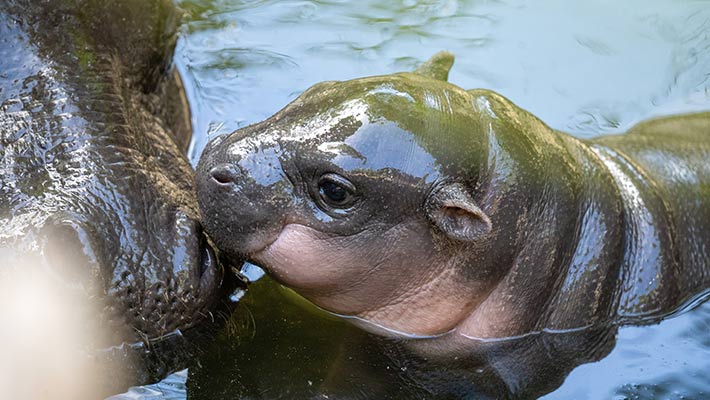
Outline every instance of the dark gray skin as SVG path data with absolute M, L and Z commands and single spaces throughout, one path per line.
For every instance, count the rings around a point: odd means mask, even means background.
M 3 276 L 16 270 L 53 279 L 53 285 L 63 291 L 61 297 L 82 298 L 93 308 L 86 328 L 102 332 L 86 348 L 97 349 L 128 342 L 147 342 L 178 330 L 183 331 L 209 318 L 221 289 L 223 272 L 202 231 L 192 185 L 193 172 L 184 154 L 191 134 L 189 114 L 177 73 L 169 68 L 180 14 L 168 0 L 107 2 L 102 0 L 57 1 L 2 0 L 0 6 L 0 262 Z
M 441 52 L 416 72 L 317 84 L 273 117 L 215 140 L 205 149 L 197 171 L 197 192 L 205 228 L 219 249 L 261 265 L 278 280 L 326 310 L 350 317 L 372 330 L 407 337 L 439 337 L 435 341 L 457 349 L 471 338 L 502 338 L 539 331 L 579 329 L 614 322 L 645 321 L 671 313 L 710 284 L 710 168 L 710 113 L 658 119 L 638 125 L 627 134 L 584 141 L 553 129 L 498 94 L 482 89 L 466 91 L 445 82 L 454 57 Z

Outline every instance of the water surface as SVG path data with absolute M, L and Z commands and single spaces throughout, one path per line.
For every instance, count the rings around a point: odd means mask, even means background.
M 185 34 L 179 44 L 176 60 L 189 87 L 197 137 L 190 156 L 195 161 L 205 142 L 204 135 L 228 133 L 239 127 L 265 119 L 317 81 L 346 79 L 409 70 L 439 50 L 455 52 L 457 59 L 449 80 L 464 88 L 487 88 L 500 92 L 553 127 L 584 137 L 624 130 L 636 122 L 653 116 L 710 109 L 710 1 L 635 0 L 570 2 L 562 0 L 526 1 L 336 1 L 179 1 L 189 13 Z

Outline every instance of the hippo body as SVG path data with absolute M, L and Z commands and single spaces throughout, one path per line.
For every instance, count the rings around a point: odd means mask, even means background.
M 620 315 L 628 317 L 664 314 L 672 311 L 680 304 L 707 288 L 710 283 L 710 167 L 710 113 L 701 113 L 661 118 L 636 125 L 626 134 L 600 137 L 589 144 L 604 161 L 619 187 L 626 189 L 621 192 L 625 207 L 624 287 L 620 292 Z
M 443 355 L 442 348 L 460 349 L 473 339 L 506 338 L 538 332 L 564 332 L 622 323 L 649 322 L 673 312 L 710 286 L 710 163 L 710 113 L 663 118 L 639 124 L 626 134 L 582 140 L 554 130 L 498 94 L 485 90 L 464 90 L 445 82 L 454 57 L 442 52 L 414 72 L 317 84 L 271 118 L 214 140 L 207 146 L 198 165 L 197 192 L 206 230 L 220 250 L 263 266 L 273 277 L 327 311 L 346 317 L 373 332 L 414 339 Z
M 199 325 L 216 303 L 222 287 L 222 270 L 201 229 L 192 184 L 192 170 L 184 154 L 191 135 L 189 114 L 177 73 L 169 69 L 179 15 L 170 1 L 43 1 L 3 0 L 0 7 L 0 282 L 15 286 L 17 275 L 33 275 L 32 280 L 48 279 L 60 298 L 76 298 L 92 309 L 83 324 L 102 333 L 89 338 L 83 350 L 108 348 L 125 343 L 144 343 Z M 19 301 L 2 297 L 5 305 Z

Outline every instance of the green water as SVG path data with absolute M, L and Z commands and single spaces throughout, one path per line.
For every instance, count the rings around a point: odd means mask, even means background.
M 622 131 L 641 120 L 655 116 L 710 109 L 710 1 L 702 1 L 510 1 L 222 1 L 178 1 L 187 12 L 183 35 L 179 42 L 175 61 L 183 75 L 191 104 L 196 137 L 189 152 L 194 164 L 208 138 L 267 118 L 314 83 L 409 70 L 438 50 L 451 50 L 457 57 L 449 81 L 465 88 L 481 87 L 496 90 L 558 129 L 583 137 Z M 179 389 L 162 392 L 152 387 L 132 399 L 306 398 L 323 386 L 352 387 L 352 398 L 360 398 L 360 382 L 382 385 L 416 386 L 417 375 L 397 370 L 408 366 L 399 359 L 367 355 L 378 348 L 367 335 L 320 311 L 265 278 L 255 283 L 233 325 L 189 373 L 186 386 L 184 374 Z M 620 328 L 613 350 L 599 361 L 575 367 L 560 386 L 545 398 L 554 399 L 700 399 L 710 397 L 710 305 L 705 305 L 654 326 Z

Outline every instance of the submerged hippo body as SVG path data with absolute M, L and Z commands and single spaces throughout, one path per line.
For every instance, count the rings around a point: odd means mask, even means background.
M 585 141 L 554 130 L 498 94 L 485 90 L 464 90 L 445 82 L 454 58 L 442 52 L 415 72 L 316 84 L 273 117 L 214 140 L 205 150 L 198 167 L 197 190 L 205 228 L 220 249 L 260 264 L 278 280 L 326 310 L 350 317 L 372 330 L 404 337 L 439 337 L 439 341 L 467 338 L 503 338 L 535 332 L 573 330 L 615 322 L 645 321 L 671 312 L 710 285 L 710 168 L 710 113 L 664 118 L 640 124 L 626 134 Z
M 189 116 L 176 73 L 169 69 L 179 15 L 169 1 L 5 1 L 0 2 L 0 283 L 15 287 L 21 274 L 49 280 L 59 299 L 71 298 L 94 309 L 82 323 L 102 333 L 91 337 L 84 350 L 151 340 L 195 326 L 208 317 L 222 285 L 222 271 L 201 230 L 192 184 L 192 170 L 184 154 L 190 135 Z M 15 298 L 7 299 L 4 288 L 0 306 L 20 302 Z

